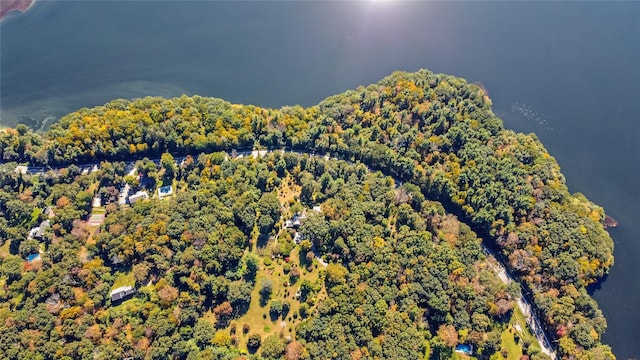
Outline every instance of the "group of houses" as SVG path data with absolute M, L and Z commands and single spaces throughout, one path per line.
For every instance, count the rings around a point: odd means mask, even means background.
M 299 230 L 299 228 L 307 217 L 306 214 L 306 210 L 301 213 L 296 213 L 289 219 L 285 220 L 283 226 L 284 230 L 291 229 L 295 232 L 293 240 L 297 244 L 306 239 L 306 236 L 302 234 Z M 314 206 L 312 210 L 319 213 L 322 211 L 320 206 Z

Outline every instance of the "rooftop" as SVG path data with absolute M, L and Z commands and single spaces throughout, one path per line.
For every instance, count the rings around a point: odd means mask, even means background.
M 133 287 L 129 286 L 122 286 L 111 291 L 110 295 L 112 302 L 118 301 L 135 294 L 136 291 Z

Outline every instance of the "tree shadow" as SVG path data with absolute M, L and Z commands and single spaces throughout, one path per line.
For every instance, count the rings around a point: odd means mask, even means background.
M 270 294 L 268 295 L 261 294 L 259 303 L 261 307 L 265 307 L 268 303 L 270 299 Z
M 250 305 L 250 304 L 243 301 L 243 302 L 234 303 L 233 306 L 233 316 L 234 318 L 238 318 L 242 316 L 248 312 Z
M 257 237 L 256 246 L 258 248 L 266 248 L 266 247 L 268 244 L 270 237 L 269 235 L 261 234 Z

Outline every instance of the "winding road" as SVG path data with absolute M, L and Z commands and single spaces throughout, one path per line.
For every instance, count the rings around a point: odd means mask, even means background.
M 519 298 L 517 301 L 517 305 L 525 317 L 528 325 L 540 345 L 541 351 L 553 359 L 557 358 L 556 354 L 536 314 L 532 312 L 532 307 L 530 303 L 521 291 Z M 484 252 L 495 260 L 495 265 L 494 270 L 501 280 L 506 284 L 508 284 L 516 280 L 511 277 L 502 262 L 500 262 L 491 250 L 483 244 L 482 245 Z
M 517 302 L 518 307 L 524 315 L 528 325 L 532 332 L 536 337 L 542 352 L 555 360 L 557 356 L 541 324 L 543 324 L 538 317 L 532 310 L 531 304 L 521 291 L 520 296 Z M 279 149 L 270 149 L 268 150 L 233 150 L 227 151 L 227 157 L 235 157 L 239 158 L 249 156 L 256 158 L 264 156 L 269 153 L 276 151 L 287 152 L 300 155 L 321 156 L 313 152 L 295 150 Z M 489 256 L 496 260 L 494 270 L 501 280 L 506 284 L 516 281 L 509 273 L 504 265 L 496 254 L 484 244 L 482 244 L 483 251 Z M 41 174 L 51 170 L 55 171 L 67 167 L 37 167 L 29 166 L 25 169 L 30 173 L 37 174 Z M 99 163 L 74 164 L 81 168 L 83 173 L 96 171 Z M 145 159 L 143 158 L 124 160 L 126 172 L 131 173 L 135 168 L 135 162 Z M 176 164 L 180 164 L 187 156 L 174 157 Z M 161 159 L 155 158 L 150 160 L 159 165 Z M 401 186 L 402 181 L 395 178 L 396 186 Z M 326 160 L 339 158 L 322 155 Z M 327 265 L 318 257 L 318 261 L 324 266 Z

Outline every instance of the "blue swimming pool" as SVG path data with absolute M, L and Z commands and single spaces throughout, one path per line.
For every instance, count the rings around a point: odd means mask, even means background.
M 30 262 L 41 259 L 40 258 L 40 254 L 38 253 L 34 254 L 32 254 L 27 256 L 26 260 L 29 262 Z
M 456 346 L 455 351 L 461 353 L 468 354 L 466 355 L 471 355 L 473 351 L 473 349 L 472 345 L 466 344 L 461 344 Z

